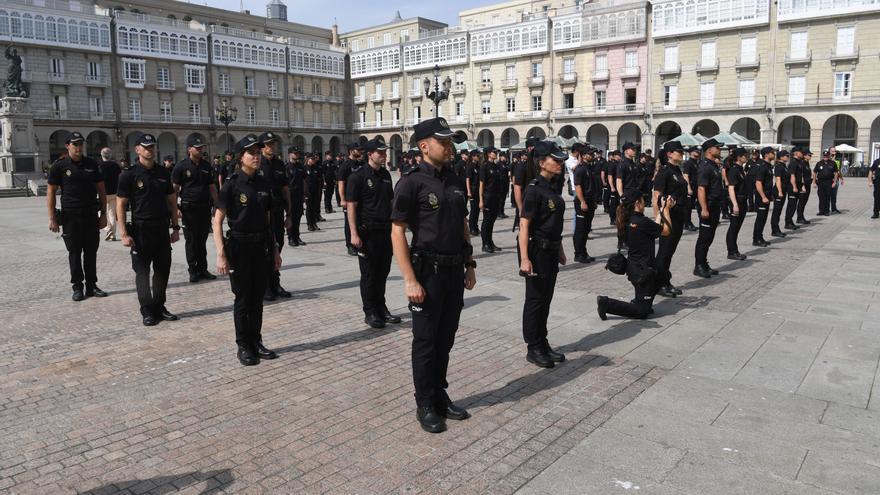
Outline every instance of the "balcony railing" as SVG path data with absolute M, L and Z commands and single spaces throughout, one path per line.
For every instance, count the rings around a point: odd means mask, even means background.
M 464 125 L 469 123 L 469 117 L 466 115 L 459 115 L 447 118 L 448 123 L 452 125 Z
M 756 55 L 756 56 L 749 60 L 743 60 L 739 57 L 737 57 L 736 62 L 736 69 L 743 69 L 756 68 L 760 67 L 760 55 Z
M 516 119 L 527 120 L 542 119 L 546 119 L 549 115 L 549 111 L 543 110 L 536 110 L 532 111 L 518 112 L 515 116 Z
M 125 88 L 134 89 L 144 89 L 145 85 L 145 79 L 125 79 L 123 80 Z
M 398 92 L 390 92 L 386 94 L 386 98 L 390 101 L 395 101 L 400 100 L 400 93 Z
M 573 84 L 577 82 L 578 77 L 576 72 L 565 72 L 559 75 L 559 80 L 561 84 Z
M 831 49 L 830 56 L 830 60 L 835 62 L 851 60 L 859 60 L 860 50 L 858 46 L 853 49 L 839 51 L 835 48 Z
M 594 81 L 607 81 L 610 75 L 608 70 L 607 69 L 603 70 L 595 70 L 592 75 L 591 80 Z
M 186 84 L 186 91 L 190 93 L 203 93 L 205 89 L 205 85 L 203 84 Z
M 358 130 L 371 129 L 396 128 L 401 126 L 401 120 L 383 120 L 381 121 L 377 121 L 357 122 L 353 127 Z
M 719 68 L 719 61 L 717 58 L 713 60 L 701 61 L 697 63 L 696 70 L 697 73 L 710 72 L 717 72 Z
M 269 90 L 267 93 L 267 97 L 271 99 L 282 99 L 282 96 L 279 91 L 275 90 Z
M 219 88 L 218 89 L 218 94 L 221 95 L 226 96 L 230 96 L 235 95 L 235 89 L 226 87 L 221 87 Z
M 383 101 L 383 96 L 380 92 L 379 94 L 373 94 L 371 97 L 371 101 L 374 102 L 379 102 Z
M 56 111 L 54 110 L 36 110 L 33 112 L 36 119 L 69 120 L 96 121 L 114 121 L 116 118 L 116 114 L 112 112 L 79 112 L 63 110 Z
M 461 83 L 457 84 L 455 84 L 451 89 L 451 93 L 455 95 L 461 95 L 465 94 L 466 88 L 465 84 Z
M 812 50 L 808 50 L 802 54 L 793 54 L 786 52 L 784 62 L 786 65 L 799 64 L 807 64 L 811 63 L 812 59 Z
M 529 81 L 528 86 L 531 88 L 544 86 L 544 77 L 542 76 L 534 76 L 529 79 Z
M 796 95 L 780 94 L 775 97 L 775 107 L 792 106 L 817 106 L 849 104 L 880 103 L 880 93 L 875 90 L 862 90 L 860 91 L 850 91 L 844 94 L 836 94 L 834 91 Z
M 243 92 L 243 96 L 247 97 L 251 97 L 255 98 L 260 96 L 260 91 L 252 88 L 245 88 Z
M 48 75 L 48 82 L 51 84 L 70 84 L 70 78 L 67 74 L 63 73 L 59 73 L 49 72 Z
M 314 94 L 309 95 L 309 100 L 317 102 L 322 102 L 326 101 L 326 97 L 324 95 L 320 94 L 312 93 Z
M 91 86 L 109 86 L 110 82 L 108 77 L 101 75 L 85 75 L 84 80 L 85 84 Z
M 735 97 L 706 99 L 678 100 L 673 104 L 668 106 L 659 105 L 662 111 L 672 111 L 681 112 L 705 110 L 716 110 L 751 109 L 764 108 L 766 104 L 766 97 L 760 96 L 739 96 Z
M 518 86 L 518 80 L 514 78 L 515 79 L 506 79 L 502 81 L 502 89 L 516 89 Z
M 366 95 L 355 95 L 354 98 L 354 103 L 357 104 L 362 104 L 366 102 Z
M 586 107 L 579 107 L 567 109 L 558 109 L 553 111 L 554 118 L 576 118 L 601 115 L 626 114 L 638 114 L 644 112 L 644 104 L 638 103 L 636 104 L 628 104 L 610 105 Z
M 484 81 L 480 83 L 479 92 L 491 92 L 493 87 L 492 82 L 490 81 Z
M 620 78 L 636 78 L 640 77 L 640 69 L 639 65 L 634 67 L 624 67 L 620 69 Z
M 659 73 L 661 76 L 672 75 L 679 75 L 681 72 L 681 65 L 682 64 L 678 63 L 674 65 L 668 65 L 664 64 L 660 69 Z
M 421 98 L 423 94 L 422 90 L 420 89 L 410 89 L 408 95 L 411 98 Z
M 332 96 L 332 95 L 326 97 L 326 101 L 330 103 L 342 103 L 343 101 L 343 97 L 339 96 Z
M 156 85 L 156 90 L 169 91 L 174 91 L 176 86 L 173 81 L 165 81 L 157 80 Z

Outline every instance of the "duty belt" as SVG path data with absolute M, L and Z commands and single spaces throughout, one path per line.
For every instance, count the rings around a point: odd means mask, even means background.
M 548 239 L 540 237 L 530 237 L 529 242 L 534 244 L 536 248 L 543 250 L 558 250 L 561 244 L 561 241 L 552 241 Z
M 235 231 L 231 230 L 227 232 L 227 238 L 241 242 L 248 243 L 252 242 L 255 243 L 262 242 L 266 240 L 267 236 L 267 232 L 247 233 Z
M 449 255 L 425 251 L 416 250 L 411 254 L 415 257 L 421 257 L 427 262 L 439 266 L 450 266 L 463 265 L 466 261 L 466 255 L 462 253 Z
M 132 220 L 130 223 L 136 227 L 143 228 L 168 228 L 170 224 L 170 220 Z
M 390 222 L 368 222 L 364 221 L 366 222 L 361 222 L 360 229 L 367 230 L 388 230 L 392 227 Z

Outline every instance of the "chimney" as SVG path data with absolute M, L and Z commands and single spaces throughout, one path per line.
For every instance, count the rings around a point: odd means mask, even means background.
M 333 24 L 331 28 L 331 45 L 335 46 L 339 46 L 340 42 L 339 38 L 338 27 L 336 24 Z

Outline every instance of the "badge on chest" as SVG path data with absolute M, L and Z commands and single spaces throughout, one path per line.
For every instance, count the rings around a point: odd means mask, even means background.
M 144 187 L 144 182 L 141 180 L 137 180 L 136 185 L 137 188 L 139 189 L 143 189 Z
M 241 205 L 246 205 L 248 201 L 248 198 L 246 194 L 242 193 L 239 196 L 239 201 Z
M 367 186 L 372 189 L 373 187 L 374 189 L 374 183 L 372 179 L 371 178 L 367 178 L 366 181 Z
M 185 174 L 187 178 L 190 178 L 192 176 L 192 172 L 190 170 L 186 170 L 186 173 Z
M 551 212 L 555 211 L 556 207 L 556 202 L 553 200 L 555 199 L 549 198 L 547 204 L 548 208 Z
M 69 169 L 65 171 L 65 175 L 69 177 L 72 175 L 72 171 Z
M 427 196 L 428 205 L 433 209 L 437 209 L 439 206 L 439 200 L 438 196 L 434 193 L 430 192 Z

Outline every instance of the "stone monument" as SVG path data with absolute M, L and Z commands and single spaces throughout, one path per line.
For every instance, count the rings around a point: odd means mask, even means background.
M 33 128 L 33 114 L 30 109 L 27 89 L 22 82 L 22 60 L 13 46 L 8 46 L 5 51 L 5 56 L 9 61 L 8 72 L 3 93 L 4 97 L 0 99 L 0 188 L 9 188 L 23 185 L 14 183 L 13 174 L 33 179 L 40 174 L 37 168 L 39 156 Z

